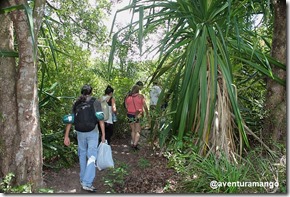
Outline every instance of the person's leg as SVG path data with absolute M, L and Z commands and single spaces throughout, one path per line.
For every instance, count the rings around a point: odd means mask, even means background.
M 133 122 L 134 123 L 130 123 L 131 133 L 131 145 L 135 144 L 134 143 L 135 137 L 135 123 Z
M 88 132 L 86 133 L 87 141 L 87 147 L 88 145 L 87 152 L 87 156 L 88 158 L 86 166 L 85 174 L 83 180 L 83 186 L 88 186 L 88 187 L 92 186 L 96 173 L 96 166 L 95 164 L 97 156 L 98 141 L 99 137 L 99 132 L 96 130 L 92 130 L 94 131 Z
M 86 138 L 83 132 L 77 132 L 78 148 L 78 152 L 80 167 L 80 181 L 82 184 L 86 169 L 87 158 L 86 153 L 87 155 L 86 149 L 87 145 L 86 140 Z
M 133 147 L 134 140 L 135 136 L 135 125 L 134 127 L 135 120 L 135 116 L 130 114 L 127 114 L 127 119 L 130 127 L 131 133 L 131 146 Z
M 135 135 L 134 133 L 134 138 L 133 143 L 134 141 L 134 146 L 137 147 L 138 143 L 140 138 L 141 126 L 140 122 L 136 122 L 135 124 L 134 122 L 134 131 Z
M 105 138 L 107 141 L 109 146 L 111 143 L 111 138 L 113 134 L 113 124 L 105 123 Z

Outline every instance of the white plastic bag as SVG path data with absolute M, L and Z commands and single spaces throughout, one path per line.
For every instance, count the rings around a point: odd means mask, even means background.
M 96 167 L 100 170 L 102 170 L 108 168 L 113 168 L 114 166 L 114 162 L 113 160 L 111 146 L 107 144 L 107 139 L 104 143 L 102 142 L 101 141 L 98 147 L 97 161 L 95 162 L 97 163 Z

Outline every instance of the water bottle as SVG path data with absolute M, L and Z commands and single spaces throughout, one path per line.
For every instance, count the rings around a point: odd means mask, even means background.
M 117 122 L 117 115 L 114 113 L 112 113 L 112 118 L 113 122 Z

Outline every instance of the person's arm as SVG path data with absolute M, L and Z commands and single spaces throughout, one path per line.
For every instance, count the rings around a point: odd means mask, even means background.
M 143 106 L 145 113 L 146 111 L 146 116 L 149 117 L 149 112 L 146 102 L 145 98 L 142 94 L 143 98 L 142 101 L 143 99 Z
M 112 98 L 111 102 L 112 100 L 112 109 L 113 113 L 117 114 L 116 103 L 114 98 Z
M 101 129 L 101 133 L 102 135 L 101 140 L 104 144 L 105 140 L 105 127 L 104 122 L 105 121 L 101 120 L 99 121 L 99 125 Z
M 161 87 L 158 86 L 158 97 L 160 95 L 162 91 Z
M 64 138 L 64 143 L 67 147 L 68 146 L 70 145 L 70 141 L 69 134 L 72 124 L 67 124 L 66 126 Z
M 101 140 L 104 144 L 105 140 L 105 125 L 104 121 L 103 117 L 104 119 L 103 114 L 99 119 L 98 117 L 99 121 L 98 119 L 99 126 L 101 130 L 100 133 L 101 131 Z M 95 104 L 94 102 L 95 107 L 95 111 L 98 112 L 104 113 L 102 111 L 102 109 L 100 101 L 96 100 Z

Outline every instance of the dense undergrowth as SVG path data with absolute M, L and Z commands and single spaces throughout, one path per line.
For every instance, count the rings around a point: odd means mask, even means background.
M 263 152 L 263 149 L 256 148 L 246 153 L 243 157 L 235 156 L 235 160 L 231 160 L 231 161 L 222 155 L 218 158 L 212 153 L 205 156 L 201 156 L 196 153 L 196 147 L 191 143 L 187 143 L 187 146 L 180 149 L 176 149 L 176 145 L 173 142 L 165 154 L 169 161 L 169 166 L 174 168 L 182 178 L 175 192 L 190 193 L 233 193 L 237 194 L 256 193 L 286 193 L 286 156 L 279 154 L 277 155 Z
M 234 159 L 229 160 L 222 153 L 219 158 L 213 154 L 209 154 L 205 156 L 200 156 L 197 152 L 197 148 L 191 143 L 184 143 L 183 148 L 177 148 L 176 141 L 172 140 L 163 154 L 167 161 L 167 167 L 163 167 L 162 170 L 168 169 L 168 172 L 173 169 L 176 175 L 174 183 L 167 181 L 163 186 L 162 193 L 182 193 L 186 194 L 193 193 L 228 193 L 232 194 L 277 193 L 287 193 L 286 178 L 286 156 L 281 154 L 268 153 L 256 145 L 256 148 L 247 152 L 241 157 L 235 155 Z M 130 164 L 117 161 L 116 168 L 108 170 L 108 174 L 102 178 L 104 185 L 108 187 L 109 193 L 130 193 L 130 188 L 134 193 L 134 189 L 145 180 L 155 180 L 157 172 L 160 172 L 160 166 L 164 165 L 164 159 L 162 162 L 150 157 L 146 154 L 141 155 L 136 162 L 135 167 L 130 166 Z M 31 189 L 31 185 L 27 184 L 18 186 L 12 186 L 11 182 L 14 175 L 10 173 L 0 184 L 0 191 L 6 193 L 32 193 Z M 140 192 L 147 193 L 155 191 L 152 185 L 148 185 Z M 66 161 L 71 164 L 77 161 L 72 159 L 75 154 L 71 154 L 70 160 Z M 50 190 L 44 188 L 39 191 L 41 193 L 51 193 Z M 55 166 L 61 166 L 56 161 L 63 162 L 61 159 L 55 159 Z M 140 172 L 146 172 L 143 177 L 140 176 Z M 163 177 L 159 177 L 158 185 Z M 56 171 L 60 168 L 54 168 Z M 170 176 L 171 171 L 167 176 Z

